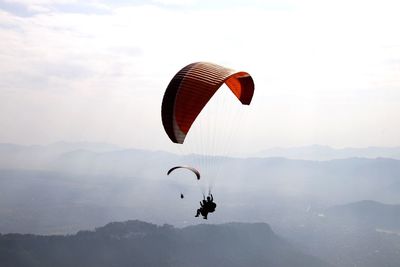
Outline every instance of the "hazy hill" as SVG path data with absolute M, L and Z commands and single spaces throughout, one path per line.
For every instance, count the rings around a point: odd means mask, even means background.
M 65 161 L 74 161 L 90 157 L 92 160 L 94 156 L 99 159 L 109 160 L 108 158 L 120 160 L 123 155 L 131 157 L 136 155 L 157 156 L 163 155 L 165 158 L 177 156 L 170 153 L 157 151 L 149 151 L 123 148 L 115 145 L 104 143 L 82 142 L 75 143 L 63 142 L 59 142 L 47 145 L 33 145 L 29 146 L 0 143 L 0 168 L 48 169 L 49 167 L 60 164 Z M 321 161 L 337 159 L 358 158 L 368 158 L 372 159 L 379 158 L 385 158 L 400 159 L 400 147 L 381 147 L 349 148 L 337 149 L 326 146 L 313 145 L 311 146 L 284 148 L 270 148 L 254 154 L 255 157 L 268 158 L 283 158 L 299 160 Z
M 278 147 L 263 150 L 255 154 L 255 156 L 262 157 L 282 157 L 292 159 L 315 160 L 324 160 L 341 159 L 358 157 L 365 158 L 374 158 L 383 157 L 387 158 L 400 159 L 400 147 L 376 147 L 354 148 L 348 148 L 336 149 L 328 146 L 314 145 L 309 146 L 295 147 L 286 148 Z
M 77 266 L 156 266 L 195 267 L 208 266 L 244 267 L 263 266 L 286 267 L 321 267 L 330 265 L 314 257 L 303 254 L 273 233 L 268 225 L 263 223 L 246 224 L 240 223 L 233 223 L 218 225 L 199 225 L 178 229 L 169 225 L 159 226 L 138 221 L 130 221 L 123 223 L 112 223 L 92 231 L 85 231 L 69 236 L 42 236 L 11 234 L 0 236 L 0 260 L 2 267 L 35 266 L 45 267 L 50 266 Z
M 7 169 L 0 169 L 0 232 L 38 233 L 43 234 L 68 233 L 116 220 L 126 220 L 130 218 L 136 218 L 157 223 L 168 223 L 179 226 L 183 226 L 198 222 L 193 216 L 199 201 L 202 197 L 201 190 L 208 190 L 191 179 L 174 179 L 165 173 L 172 166 L 198 162 L 197 155 L 181 156 L 164 152 L 137 150 L 119 150 L 105 151 L 73 150 L 53 155 L 40 169 L 29 169 L 40 156 L 43 151 L 53 151 L 42 147 L 36 156 L 29 160 L 29 164 L 17 168 L 15 164 L 7 165 L 7 154 L 0 154 L 0 160 Z M 279 158 L 238 158 L 216 157 L 209 173 L 199 182 L 206 181 L 211 177 L 214 182 L 213 192 L 219 205 L 218 210 L 210 219 L 215 223 L 221 223 L 229 221 L 267 221 L 274 226 L 289 224 L 293 219 L 307 216 L 307 209 L 321 209 L 334 205 L 367 199 L 389 203 L 400 203 L 400 160 L 381 158 L 374 159 L 354 158 L 326 161 L 310 161 Z M 28 152 L 19 152 L 25 159 L 32 158 Z M 178 198 L 181 192 L 185 193 L 185 200 Z

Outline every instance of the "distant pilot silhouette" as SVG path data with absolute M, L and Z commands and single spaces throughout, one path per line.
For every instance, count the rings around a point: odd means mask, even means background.
M 207 196 L 207 201 L 203 196 L 203 200 L 201 201 L 200 202 L 200 208 L 198 209 L 196 214 L 195 217 L 197 217 L 201 214 L 203 217 L 203 219 L 207 219 L 208 213 L 210 213 L 214 212 L 217 205 L 213 201 L 213 196 L 211 193 L 210 196 Z

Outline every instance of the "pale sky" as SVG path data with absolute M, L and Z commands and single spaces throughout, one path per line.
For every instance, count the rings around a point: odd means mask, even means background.
M 59 141 L 88 141 L 112 143 L 127 147 L 161 150 L 170 150 L 170 142 L 162 128 L 160 110 L 164 91 L 173 75 L 187 64 L 199 61 L 207 61 L 250 73 L 255 81 L 255 95 L 234 141 L 238 150 L 250 152 L 276 146 L 297 146 L 318 144 L 336 147 L 400 146 L 400 1 L 256 1 L 167 0 L 151 1 L 136 1 L 0 0 L 0 142 L 24 144 L 46 144 Z

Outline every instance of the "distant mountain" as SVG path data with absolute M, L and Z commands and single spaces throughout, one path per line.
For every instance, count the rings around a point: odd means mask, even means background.
M 28 168 L 0 169 L 0 232 L 6 233 L 13 232 L 48 234 L 61 233 L 71 233 L 77 230 L 117 220 L 125 220 L 133 218 L 160 223 L 166 222 L 178 226 L 184 226 L 198 222 L 193 216 L 203 192 L 208 191 L 207 182 L 214 182 L 213 192 L 218 204 L 218 211 L 210 218 L 215 224 L 230 221 L 268 221 L 272 226 L 289 224 L 292 219 L 307 215 L 308 208 L 320 209 L 335 205 L 367 199 L 390 203 L 400 203 L 400 160 L 388 159 L 368 159 L 354 158 L 319 162 L 278 158 L 214 158 L 208 173 L 199 182 L 191 179 L 175 179 L 165 173 L 172 166 L 197 162 L 194 155 L 184 157 L 164 152 L 136 150 L 121 150 L 106 152 L 92 152 L 83 150 L 64 153 L 56 157 L 46 168 L 33 170 Z M 179 198 L 181 191 L 186 196 L 183 200 Z
M 0 260 L 2 267 L 33 266 L 45 267 L 50 266 L 66 267 L 93 266 L 149 266 L 200 267 L 204 266 L 237 267 L 269 266 L 280 267 L 326 267 L 331 266 L 323 261 L 300 252 L 291 245 L 273 233 L 268 225 L 264 223 L 245 224 L 241 223 L 233 223 L 218 225 L 198 225 L 180 229 L 167 225 L 159 226 L 139 221 L 128 221 L 123 223 L 112 223 L 92 231 L 80 231 L 76 235 L 62 236 L 39 236 L 14 234 L 0 235 Z
M 262 157 L 281 157 L 290 159 L 313 160 L 329 160 L 338 159 L 353 158 L 357 157 L 362 158 L 387 158 L 400 159 L 400 147 L 376 147 L 354 148 L 350 148 L 336 149 L 328 146 L 314 145 L 309 146 L 295 147 L 286 148 L 277 147 L 264 150 L 257 153 L 253 156 Z
M 122 149 L 118 146 L 104 143 L 84 142 L 68 143 L 70 142 L 59 142 L 47 145 L 19 145 L 3 143 L 0 143 L 0 168 L 42 169 L 48 168 L 49 164 L 64 153 L 80 150 L 88 151 L 98 153 L 120 150 Z

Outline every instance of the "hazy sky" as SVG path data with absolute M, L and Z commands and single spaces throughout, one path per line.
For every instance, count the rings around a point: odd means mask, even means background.
M 234 1 L 188 0 L 131 1 L 7 0 L 0 0 L 0 142 L 31 144 L 42 144 L 60 141 L 86 141 L 107 142 L 132 147 L 164 150 L 169 148 L 169 140 L 163 130 L 160 115 L 161 100 L 165 89 L 173 75 L 187 64 L 198 61 L 208 61 L 250 73 L 255 81 L 256 89 L 253 102 L 246 112 L 246 117 L 237 134 L 248 141 L 237 146 L 244 150 L 255 151 L 274 146 L 293 146 L 319 144 L 337 147 L 354 146 L 400 146 L 400 1 Z

